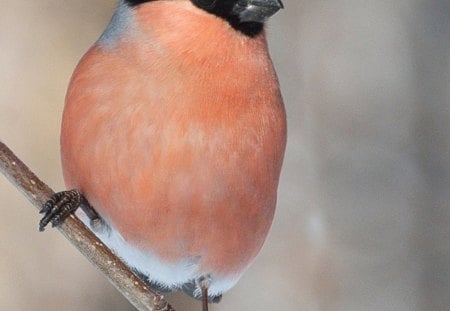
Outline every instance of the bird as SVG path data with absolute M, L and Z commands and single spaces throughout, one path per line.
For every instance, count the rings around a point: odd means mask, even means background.
M 120 0 L 111 21 L 99 38 L 81 59 L 73 74 L 67 91 L 61 126 L 61 161 L 66 190 L 55 194 L 42 208 L 41 231 L 50 223 L 57 227 L 70 214 L 75 212 L 89 225 L 103 223 L 103 228 L 95 233 L 147 283 L 161 291 L 183 291 L 206 304 L 219 301 L 223 294 L 233 287 L 258 254 L 267 236 L 274 217 L 278 188 L 287 139 L 286 113 L 277 76 L 269 53 L 265 30 L 265 21 L 283 7 L 281 0 Z

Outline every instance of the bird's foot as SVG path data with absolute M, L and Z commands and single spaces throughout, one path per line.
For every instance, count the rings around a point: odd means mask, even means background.
M 207 302 L 210 303 L 218 303 L 221 301 L 222 295 L 211 296 L 206 292 L 205 294 L 204 289 L 205 287 L 207 291 L 207 289 L 210 281 L 210 277 L 208 276 L 204 276 L 206 277 L 201 277 L 197 280 L 193 280 L 190 282 L 183 284 L 182 289 L 184 293 L 190 296 L 195 299 L 204 301 L 204 297 L 207 297 Z
M 53 227 L 60 225 L 70 214 L 74 212 L 80 207 L 90 220 L 90 228 L 96 233 L 102 233 L 106 230 L 110 229 L 108 225 L 103 220 L 78 189 L 72 189 L 74 190 L 62 191 L 54 194 L 50 198 L 43 206 L 40 213 L 44 215 L 39 224 L 39 230 L 44 231 L 46 226 L 51 222 Z
M 39 231 L 44 231 L 46 226 L 51 222 L 53 227 L 60 225 L 64 220 L 80 206 L 82 200 L 82 196 L 79 190 L 69 190 L 67 191 L 58 192 L 51 196 L 49 200 L 44 204 L 40 212 L 40 213 L 44 215 L 39 224 Z

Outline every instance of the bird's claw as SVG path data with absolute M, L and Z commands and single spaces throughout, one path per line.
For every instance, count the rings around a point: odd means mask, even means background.
M 182 289 L 184 293 L 190 296 L 195 299 L 199 300 L 203 300 L 202 293 L 202 289 L 198 287 L 201 287 L 200 281 L 203 281 L 204 277 L 202 277 L 198 280 L 193 280 L 182 285 Z M 212 295 L 207 295 L 208 297 L 208 303 L 218 303 L 222 300 L 222 295 L 210 296 Z
M 51 222 L 53 227 L 60 225 L 64 220 L 80 206 L 82 198 L 80 191 L 76 190 L 71 190 L 59 192 L 54 194 L 50 198 L 43 206 L 40 213 L 44 215 L 39 224 L 39 231 L 44 231 L 46 226 Z

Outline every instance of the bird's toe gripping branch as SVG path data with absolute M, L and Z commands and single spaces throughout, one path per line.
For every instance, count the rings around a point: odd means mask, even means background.
M 79 190 L 71 190 L 59 192 L 55 193 L 43 206 L 40 213 L 44 215 L 39 224 L 39 230 L 44 231 L 46 226 L 51 222 L 53 227 L 60 225 L 65 219 L 79 207 L 81 203 L 83 198 Z
M 218 295 L 212 296 L 208 294 L 208 289 L 210 281 L 210 276 L 206 275 L 201 277 L 196 280 L 191 280 L 193 281 L 183 284 L 181 289 L 188 295 L 195 299 L 202 301 L 203 306 L 202 311 L 208 311 L 208 303 L 218 303 L 221 301 L 222 295 Z

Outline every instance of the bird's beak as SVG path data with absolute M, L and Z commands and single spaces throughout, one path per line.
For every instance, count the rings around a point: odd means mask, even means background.
M 238 0 L 233 9 L 233 14 L 239 17 L 240 22 L 258 22 L 262 23 L 281 9 L 284 8 L 283 3 L 279 0 Z

